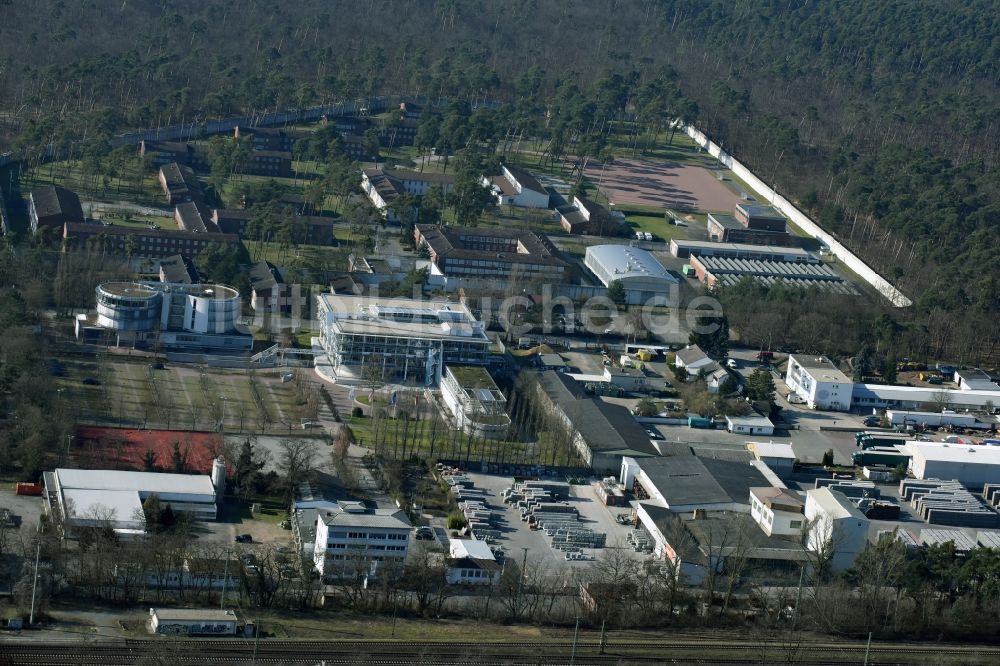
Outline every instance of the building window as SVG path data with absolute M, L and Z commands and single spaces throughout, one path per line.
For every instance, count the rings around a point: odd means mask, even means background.
M 801 520 L 792 520 L 794 521 L 790 521 L 790 527 L 793 528 L 799 528 L 803 525 Z

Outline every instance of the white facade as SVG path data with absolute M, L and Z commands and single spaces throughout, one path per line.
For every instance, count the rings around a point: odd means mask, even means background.
M 977 427 L 980 423 L 974 414 L 958 414 L 953 411 L 935 412 L 927 412 L 896 410 L 888 410 L 885 415 L 891 426 L 916 426 L 916 425 L 937 427 L 946 425 L 962 427 Z
M 164 609 L 150 608 L 150 629 L 152 633 L 163 634 L 196 635 L 235 635 L 237 630 L 237 618 L 235 612 L 231 610 L 175 609 Z
M 103 470 L 58 469 L 44 476 L 48 495 L 56 497 L 61 518 L 68 529 L 110 525 L 113 530 L 123 536 L 144 534 L 146 528 L 142 504 L 151 495 L 156 495 L 162 506 L 169 505 L 173 511 L 192 514 L 197 520 L 215 520 L 217 513 L 216 501 L 221 492 L 209 475 L 195 475 Z
M 503 568 L 496 563 L 494 555 L 488 544 L 482 541 L 467 539 L 452 539 L 449 543 L 449 557 L 445 580 L 451 585 L 486 585 L 499 583 Z
M 849 411 L 851 407 L 854 383 L 830 361 L 824 357 L 809 357 L 791 355 L 788 360 L 785 382 L 789 389 L 805 401 L 813 409 L 833 411 Z
M 901 447 L 910 453 L 910 470 L 917 479 L 927 479 L 956 480 L 969 488 L 977 488 L 981 491 L 984 484 L 1000 482 L 1000 447 L 963 444 L 954 444 L 911 441 Z
M 549 195 L 533 176 L 517 169 L 512 170 L 503 164 L 501 174 L 497 179 L 502 179 L 502 183 L 485 177 L 483 184 L 492 189 L 498 205 L 508 205 L 520 207 L 546 209 L 549 205 Z
M 733 433 L 757 435 L 772 435 L 774 432 L 774 425 L 767 417 L 759 416 L 737 417 L 727 415 L 726 419 L 728 431 Z
M 239 291 L 223 285 L 183 284 L 155 282 L 106 282 L 96 288 L 97 325 L 141 340 L 156 337 L 166 346 L 245 350 L 252 348 L 253 337 L 236 329 L 242 307 Z
M 511 421 L 506 412 L 506 399 L 486 370 L 478 366 L 446 366 L 440 385 L 442 400 L 454 416 L 457 427 L 468 432 L 491 438 L 499 438 L 505 435 Z
M 747 448 L 754 456 L 758 460 L 763 463 L 774 472 L 780 474 L 789 474 L 793 472 L 796 459 L 791 444 L 768 442 L 748 442 Z
M 751 516 L 767 536 L 794 536 L 802 533 L 805 520 L 804 513 L 804 504 L 801 499 L 786 489 L 772 488 L 751 488 L 750 500 Z
M 830 556 L 830 563 L 834 571 L 840 571 L 851 568 L 857 556 L 866 548 L 869 520 L 843 494 L 826 488 L 819 488 L 806 491 L 805 516 L 807 523 L 806 545 L 809 550 Z
M 952 410 L 964 409 L 981 410 L 991 404 L 995 407 L 1000 407 L 1000 393 L 993 391 L 946 389 L 932 386 L 926 387 L 862 384 L 855 384 L 852 396 L 853 406 L 857 408 L 895 408 L 903 410 L 919 410 L 924 404 L 945 401 Z
M 358 577 L 371 580 L 385 572 L 392 577 L 400 575 L 407 556 L 411 527 L 405 513 L 400 510 L 378 509 L 374 510 L 344 505 L 336 509 L 320 511 L 317 517 L 313 555 L 316 568 L 322 577 L 329 580 Z

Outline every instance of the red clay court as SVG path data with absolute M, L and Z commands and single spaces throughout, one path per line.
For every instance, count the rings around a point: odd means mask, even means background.
M 174 442 L 179 444 L 182 455 L 186 455 L 186 467 L 188 472 L 210 474 L 214 457 L 222 452 L 223 438 L 219 433 L 166 430 L 142 430 L 92 426 L 81 426 L 76 429 L 76 439 L 71 446 L 79 464 L 84 468 L 101 469 L 125 469 L 142 470 L 144 457 L 149 449 L 154 451 L 157 466 L 166 471 L 171 471 Z
M 679 209 L 689 211 L 695 210 L 733 213 L 740 197 L 716 178 L 712 171 L 699 166 L 684 165 L 677 163 L 655 162 L 633 159 L 617 159 L 605 167 L 602 178 L 602 164 L 592 162 L 586 170 L 586 176 L 593 183 L 601 182 L 600 189 L 615 205 L 637 205 Z

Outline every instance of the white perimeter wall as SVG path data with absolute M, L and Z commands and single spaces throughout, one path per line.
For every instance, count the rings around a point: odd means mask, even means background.
M 828 247 L 831 253 L 884 296 L 897 307 L 909 307 L 913 302 L 904 295 L 848 249 L 799 210 L 785 198 L 776 192 L 736 159 L 723 151 L 720 146 L 709 140 L 706 135 L 689 124 L 685 129 L 688 136 L 746 183 L 760 197 L 786 215 L 792 223 L 823 243 Z

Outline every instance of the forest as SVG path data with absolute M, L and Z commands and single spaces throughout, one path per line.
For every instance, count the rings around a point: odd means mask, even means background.
M 995 5 L 988 0 L 949 3 L 947 11 L 932 3 L 786 0 L 606 0 L 591 2 L 449 0 L 421 3 L 397 1 L 359 3 L 306 0 L 292 4 L 180 0 L 75 3 L 14 1 L 0 5 L 0 149 L 27 152 L 76 145 L 100 152 L 108 137 L 118 131 L 387 94 L 503 105 L 501 136 L 536 136 L 546 141 L 548 156 L 603 157 L 611 130 L 633 122 L 655 139 L 666 140 L 671 119 L 691 121 L 807 211 L 914 300 L 912 311 L 890 313 L 916 341 L 913 354 L 954 353 L 961 341 L 934 342 L 932 328 L 961 314 L 973 339 L 997 307 L 1000 276 L 1000 53 Z M 445 122 L 429 141 L 446 154 L 483 137 L 471 124 L 458 133 Z

